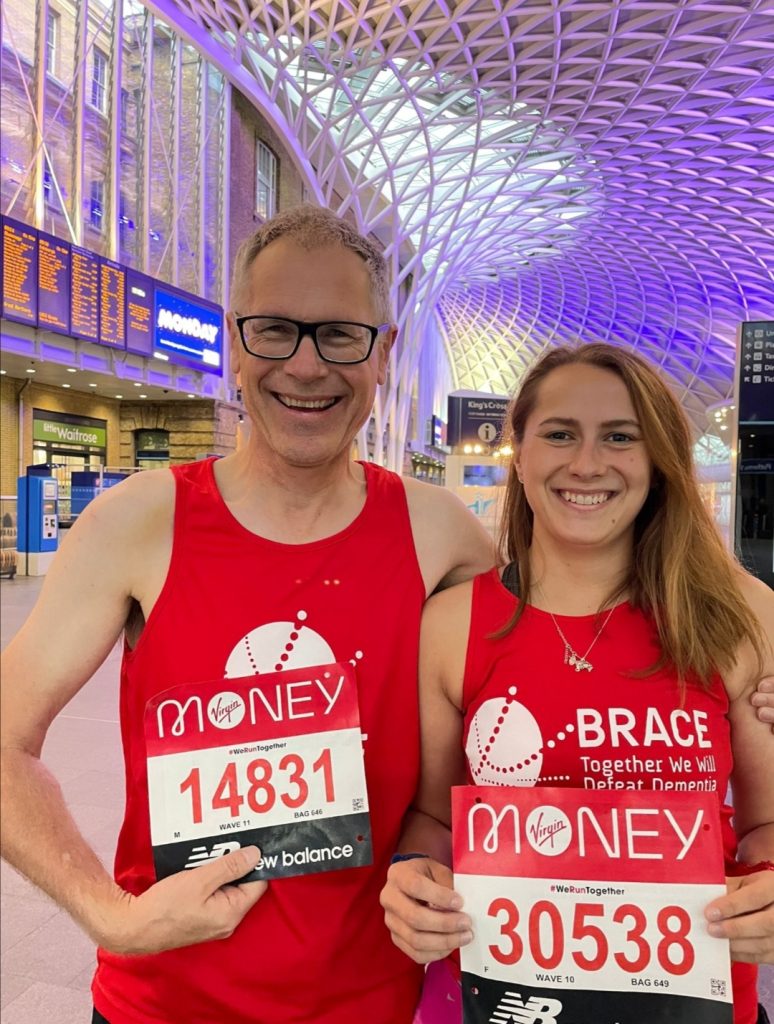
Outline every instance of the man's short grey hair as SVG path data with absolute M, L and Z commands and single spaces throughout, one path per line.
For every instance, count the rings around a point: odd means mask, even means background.
M 241 244 L 235 258 L 231 285 L 232 305 L 240 300 L 250 267 L 258 254 L 272 242 L 281 237 L 288 237 L 301 246 L 310 250 L 336 244 L 342 245 L 362 258 L 368 271 L 375 310 L 379 323 L 392 323 L 392 310 L 386 261 L 376 245 L 331 211 L 311 204 L 303 204 L 281 212 L 262 226 Z M 253 312 L 241 309 L 241 313 Z

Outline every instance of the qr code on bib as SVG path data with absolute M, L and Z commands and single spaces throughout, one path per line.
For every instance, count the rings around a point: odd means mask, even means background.
M 354 798 L 352 801 L 352 808 L 353 812 L 358 812 L 363 810 L 364 806 L 364 802 L 363 798 Z
M 722 998 L 726 996 L 726 980 L 711 978 L 710 983 L 711 997 Z

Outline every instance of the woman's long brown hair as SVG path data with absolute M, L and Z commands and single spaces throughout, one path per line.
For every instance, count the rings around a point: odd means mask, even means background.
M 696 484 L 690 429 L 676 398 L 650 365 L 632 352 L 603 343 L 553 348 L 530 370 L 510 406 L 506 422 L 506 438 L 517 447 L 523 440 L 527 420 L 537 404 L 540 383 L 556 368 L 573 364 L 591 365 L 613 372 L 624 382 L 635 408 L 653 470 L 652 488 L 635 522 L 633 554 L 627 577 L 603 604 L 608 605 L 627 596 L 632 605 L 645 611 L 655 622 L 661 647 L 661 657 L 649 672 L 671 664 L 682 682 L 692 677 L 708 685 L 715 672 L 725 673 L 734 665 L 740 645 L 748 640 L 762 666 L 762 638 L 760 629 L 742 595 L 739 584 L 741 568 L 726 551 Z M 504 635 L 517 625 L 531 587 L 529 556 L 534 519 L 512 461 L 507 478 L 500 541 L 502 556 L 518 565 L 521 593 L 525 597 L 510 620 L 496 636 Z

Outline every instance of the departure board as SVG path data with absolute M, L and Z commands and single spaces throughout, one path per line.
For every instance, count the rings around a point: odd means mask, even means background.
M 72 244 L 71 281 L 71 335 L 93 341 L 98 341 L 99 333 L 99 256 Z
M 126 347 L 129 352 L 145 356 L 151 356 L 153 345 L 153 325 L 154 281 L 145 275 L 127 268 L 126 275 Z
M 126 272 L 125 267 L 103 258 L 100 262 L 100 324 L 99 339 L 100 343 L 114 347 L 124 348 L 126 340 Z
M 65 334 L 70 334 L 70 284 L 71 256 L 69 244 L 53 236 L 38 232 L 38 327 Z
M 3 217 L 2 224 L 2 241 L 3 297 L 2 314 L 5 318 L 33 326 L 37 325 L 37 232 L 26 225 Z
M 3 318 L 149 358 L 155 357 L 202 372 L 221 374 L 223 355 L 223 311 L 220 306 L 69 242 L 9 218 L 0 215 L 0 283 Z

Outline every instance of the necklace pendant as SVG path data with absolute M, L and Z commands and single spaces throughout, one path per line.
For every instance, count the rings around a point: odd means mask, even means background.
M 615 605 L 608 612 L 594 637 L 583 655 L 578 654 L 571 646 L 550 609 L 548 612 L 557 633 L 564 646 L 564 653 L 563 660 L 564 664 L 573 668 L 577 674 L 583 671 L 591 672 L 593 668 L 592 663 L 588 661 L 587 657 L 601 636 L 615 610 Z

